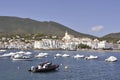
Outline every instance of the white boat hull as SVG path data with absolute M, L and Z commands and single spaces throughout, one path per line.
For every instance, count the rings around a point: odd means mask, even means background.
M 31 61 L 33 59 L 26 59 L 18 58 L 20 59 L 16 58 L 13 58 L 11 59 L 15 61 L 20 60 Z

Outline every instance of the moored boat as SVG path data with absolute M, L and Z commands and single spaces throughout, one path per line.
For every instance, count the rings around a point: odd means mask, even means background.
M 54 56 L 59 57 L 63 56 L 61 55 L 63 54 L 58 53 Z
M 98 59 L 98 56 L 91 55 L 87 57 L 84 58 L 89 60 L 94 59 Z
M 109 62 L 113 62 L 117 61 L 117 58 L 113 56 L 108 57 L 110 58 L 105 59 L 105 61 Z
M 11 52 L 10 53 L 6 53 L 2 55 L 0 55 L 0 57 L 10 57 L 16 54 L 17 53 Z
M 13 61 L 14 60 L 28 60 L 26 61 L 32 60 L 31 56 L 29 55 L 17 54 L 15 55 L 14 55 L 11 57 Z
M 74 58 L 84 58 L 84 55 L 81 55 L 77 54 L 72 57 Z
M 48 53 L 37 53 L 39 54 L 35 55 L 36 58 L 41 58 L 49 56 L 48 55 Z
M 0 52 L 4 52 L 8 50 L 6 50 L 0 49 Z
M 69 57 L 71 56 L 67 54 L 63 54 L 62 57 Z

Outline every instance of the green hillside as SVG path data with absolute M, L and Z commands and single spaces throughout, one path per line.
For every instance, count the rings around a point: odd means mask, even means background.
M 102 37 L 101 39 L 104 39 L 110 42 L 118 42 L 116 41 L 120 40 L 120 33 L 112 33 L 108 34 Z
M 39 33 L 47 35 L 56 35 L 60 37 L 64 36 L 65 31 L 69 32 L 68 33 L 77 37 L 86 37 L 95 38 L 95 37 L 90 35 L 77 32 L 61 24 L 51 21 L 46 21 L 42 22 L 40 21 L 34 20 L 27 18 L 12 17 L 6 16 L 0 16 L 0 36 L 4 35 L 19 34 L 35 34 Z

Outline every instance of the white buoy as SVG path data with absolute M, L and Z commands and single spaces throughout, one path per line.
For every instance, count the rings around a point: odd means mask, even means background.
M 65 66 L 64 69 L 66 70 L 70 67 L 67 66 Z

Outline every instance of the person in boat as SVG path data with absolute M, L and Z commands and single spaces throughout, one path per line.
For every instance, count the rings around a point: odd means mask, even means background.
M 47 67 L 51 66 L 52 63 L 49 62 L 45 64 L 44 63 L 43 68 L 49 68 Z
M 42 69 L 42 66 L 40 65 L 38 65 L 38 69 Z
M 43 67 L 48 66 L 52 65 L 52 63 L 48 61 L 46 62 L 45 62 L 41 64 L 38 64 L 42 67 L 45 66 Z

